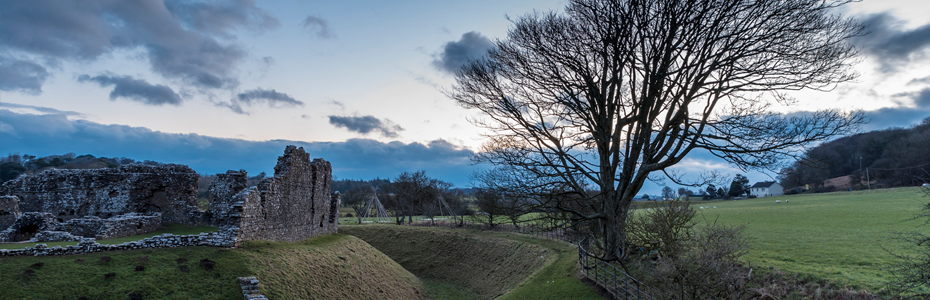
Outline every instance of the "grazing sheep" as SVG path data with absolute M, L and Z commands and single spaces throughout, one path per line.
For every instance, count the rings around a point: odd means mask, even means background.
M 785 200 L 785 203 L 788 203 L 789 200 Z
M 781 203 L 781 201 L 779 200 L 774 201 L 777 203 Z

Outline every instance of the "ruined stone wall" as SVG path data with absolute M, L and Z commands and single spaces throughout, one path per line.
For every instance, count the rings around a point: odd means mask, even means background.
M 338 224 L 329 217 L 332 211 L 331 178 L 331 164 L 323 159 L 311 160 L 303 148 L 288 145 L 283 156 L 279 157 L 274 176 L 263 181 L 256 187 L 245 189 L 233 196 L 233 209 L 229 217 L 230 222 L 222 227 L 235 232 L 236 245 L 249 240 L 296 241 L 336 232 Z
M 0 242 L 18 242 L 31 240 L 38 242 L 63 241 L 76 241 L 83 237 L 99 239 L 110 239 L 143 234 L 155 231 L 162 225 L 162 217 L 160 213 L 145 215 L 130 213 L 106 219 L 99 218 L 94 216 L 72 219 L 61 223 L 55 216 L 49 213 L 33 212 L 26 212 L 9 226 L 0 232 Z
M 247 187 L 247 172 L 243 170 L 236 171 L 230 170 L 223 174 L 216 174 L 216 177 L 209 187 L 209 193 L 211 197 L 210 207 L 206 214 L 206 222 L 215 226 L 220 226 L 228 222 L 229 215 L 233 210 L 233 197 L 238 193 Z
M 19 198 L 15 196 L 0 196 L 0 231 L 8 227 L 14 223 L 16 219 L 22 215 L 22 211 L 19 209 Z
M 187 166 L 175 165 L 149 166 L 145 165 L 126 165 L 111 169 L 97 169 L 75 170 L 57 169 L 47 170 L 33 176 L 24 176 L 4 183 L 0 190 L 0 195 L 19 197 L 19 209 L 23 212 L 49 212 L 62 222 L 75 218 L 94 216 L 101 218 L 108 218 L 129 213 L 149 214 L 162 213 L 163 223 L 174 223 L 192 225 L 199 225 L 204 223 L 202 214 L 196 206 L 197 174 Z

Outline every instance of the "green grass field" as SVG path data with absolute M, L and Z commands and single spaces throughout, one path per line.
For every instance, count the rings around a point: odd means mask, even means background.
M 885 249 L 907 253 L 905 245 L 893 239 L 894 233 L 919 230 L 930 233 L 930 226 L 919 227 L 922 221 L 910 220 L 929 199 L 920 194 L 916 188 L 898 188 L 893 189 L 784 196 L 742 200 L 705 202 L 701 201 L 693 202 L 693 206 L 706 208 L 700 210 L 705 218 L 712 220 L 719 217 L 720 222 L 728 224 L 746 224 L 745 233 L 751 242 L 751 250 L 744 260 L 752 267 L 778 268 L 782 271 L 823 278 L 839 283 L 875 291 L 881 288 L 891 275 L 887 268 L 896 261 Z M 776 198 L 783 203 L 775 203 Z

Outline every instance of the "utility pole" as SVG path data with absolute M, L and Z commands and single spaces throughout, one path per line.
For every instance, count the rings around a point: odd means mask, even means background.
M 871 190 L 870 183 L 870 179 L 868 169 L 868 167 L 866 167 L 867 179 L 868 186 L 869 190 Z

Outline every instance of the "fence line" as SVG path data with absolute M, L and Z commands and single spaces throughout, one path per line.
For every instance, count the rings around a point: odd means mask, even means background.
M 578 261 L 583 275 L 605 290 L 617 299 L 632 300 L 655 300 L 649 287 L 640 282 L 621 269 L 614 265 L 601 260 L 589 252 L 585 246 L 587 244 L 586 235 L 569 229 L 545 229 L 534 226 L 523 226 L 519 227 L 507 224 L 501 224 L 491 227 L 486 225 L 467 222 L 456 223 L 444 222 L 423 222 L 410 224 L 414 226 L 463 228 L 516 233 L 531 235 L 535 237 L 562 241 L 574 244 L 578 247 Z

